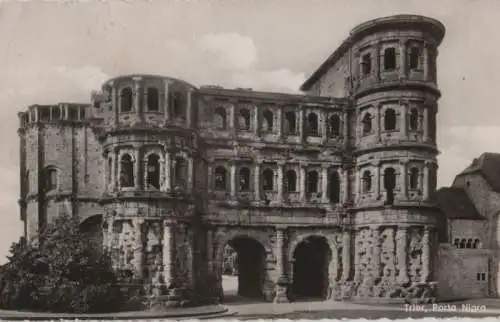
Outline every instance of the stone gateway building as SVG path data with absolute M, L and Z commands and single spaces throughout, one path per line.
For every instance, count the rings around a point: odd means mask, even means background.
M 438 253 L 437 223 L 440 213 L 429 197 L 436 189 L 437 164 L 436 127 L 437 102 L 440 96 L 436 81 L 436 57 L 446 29 L 439 21 L 421 16 L 399 15 L 369 21 L 354 28 L 348 37 L 301 86 L 304 95 L 296 95 L 206 86 L 198 88 L 182 80 L 160 76 L 142 75 L 120 76 L 105 82 L 89 104 L 62 103 L 49 106 L 35 105 L 20 113 L 21 165 L 21 185 L 20 212 L 28 239 L 58 215 L 67 214 L 80 217 L 83 229 L 93 232 L 93 240 L 111 251 L 116 268 L 128 271 L 154 295 L 165 295 L 165 284 L 172 290 L 188 290 L 180 297 L 194 293 L 211 298 L 222 296 L 222 260 L 225 246 L 229 244 L 238 252 L 239 294 L 280 302 L 300 298 L 402 301 L 409 298 L 431 300 L 435 294 Z

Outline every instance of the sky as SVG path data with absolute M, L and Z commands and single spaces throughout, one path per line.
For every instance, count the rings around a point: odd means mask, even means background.
M 0 135 L 3 150 L 0 156 L 0 209 L 3 219 L 0 229 L 0 264 L 11 245 L 23 232 L 17 202 L 19 195 L 19 149 L 17 112 L 34 103 L 89 102 L 91 90 L 97 90 L 106 79 L 122 74 L 145 73 L 177 77 L 195 85 L 216 84 L 231 88 L 248 87 L 258 90 L 297 92 L 300 85 L 338 46 L 354 26 L 369 19 L 396 14 L 421 14 L 440 20 L 447 29 L 438 57 L 438 83 L 443 95 L 439 102 L 438 124 L 439 164 L 438 186 L 450 185 L 455 175 L 483 152 L 500 152 L 500 106 L 496 105 L 496 95 L 500 88 L 500 52 L 497 19 L 500 15 L 500 1 L 492 0 L 287 0 L 183 1 L 179 0 L 121 1 L 4 1 L 0 3 Z

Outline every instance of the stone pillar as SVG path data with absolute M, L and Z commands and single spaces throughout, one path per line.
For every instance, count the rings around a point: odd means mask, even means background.
M 160 184 L 159 189 L 160 191 L 164 191 L 165 190 L 164 185 L 165 187 L 166 177 L 166 170 L 164 164 L 165 166 L 165 160 L 163 159 L 165 156 L 162 157 L 163 161 L 159 166 Z M 147 173 L 147 167 L 145 172 Z M 161 163 L 161 158 L 160 161 Z
M 111 218 L 108 218 L 108 222 L 107 233 L 108 234 L 107 241 L 107 247 L 108 251 L 112 251 L 113 241 L 114 237 L 113 232 L 114 220 L 111 216 Z
M 344 203 L 344 204 L 348 201 L 349 195 L 349 170 L 347 167 L 343 167 L 342 170 L 342 174 L 341 178 L 342 182 L 342 203 Z
M 208 272 L 211 273 L 214 271 L 213 262 L 214 258 L 213 257 L 213 231 L 210 229 L 208 229 L 207 232 L 207 241 L 206 245 L 207 257 L 207 264 Z
M 140 151 L 138 147 L 137 147 L 134 152 L 135 156 L 134 172 L 134 185 L 137 190 L 141 188 L 141 181 L 142 181 L 140 176 L 141 172 L 141 167 L 142 163 L 140 157 Z
M 282 283 L 282 278 L 286 277 L 285 273 L 285 269 L 284 264 L 285 266 L 284 253 L 284 229 L 280 227 L 277 227 L 276 232 L 276 276 L 277 280 L 276 281 L 275 293 L 274 303 L 281 303 L 288 302 L 287 294 L 286 292 L 287 288 L 287 284 Z
M 380 142 L 381 140 L 382 122 L 382 106 L 381 104 L 377 104 L 376 119 L 376 129 L 375 129 L 377 136 L 377 141 Z
M 192 193 L 194 189 L 194 164 L 192 156 L 191 156 L 187 158 L 187 163 L 188 168 L 187 170 L 188 174 L 188 178 L 187 182 L 188 186 L 187 189 L 188 193 Z
M 163 107 L 165 116 L 165 120 L 168 122 L 170 119 L 170 100 L 169 102 L 170 94 L 169 88 L 170 86 L 170 82 L 169 80 L 165 80 L 164 83 L 164 103 Z
M 283 135 L 283 108 L 280 104 L 277 109 L 276 117 L 277 119 L 277 137 L 281 139 Z
M 171 224 L 168 220 L 164 220 L 163 241 L 163 260 L 164 280 L 168 286 L 175 276 L 174 273 L 175 262 L 174 261 L 174 252 L 173 252 L 175 245 L 175 233 Z
M 358 246 L 359 240 L 359 239 L 358 235 L 360 230 L 359 229 L 353 230 L 353 232 L 354 250 L 354 274 L 353 281 L 355 282 L 359 282 L 360 280 L 360 252 L 360 246 Z
M 423 117 L 423 141 L 426 142 L 429 140 L 429 106 L 425 106 L 424 104 Z
M 260 113 L 259 109 L 257 105 L 255 105 L 254 108 L 254 123 L 254 132 L 257 137 L 259 136 L 260 132 L 260 121 L 259 123 L 260 116 L 259 118 L 260 114 L 258 113 Z
M 431 164 L 427 162 L 426 161 L 423 171 L 423 195 L 423 199 L 426 200 L 429 198 L 430 183 L 429 172 L 429 167 Z
M 213 191 L 215 188 L 214 180 L 213 178 L 213 174 L 214 170 L 212 164 L 208 164 L 207 169 L 207 187 L 208 191 Z M 226 190 L 227 188 L 227 182 L 226 183 Z M 227 178 L 225 179 L 227 180 Z
M 111 179 L 110 190 L 112 191 L 116 190 L 117 185 L 118 187 L 117 180 L 117 174 L 118 166 L 120 162 L 118 152 L 119 152 L 117 148 L 113 151 L 112 158 L 111 170 L 110 168 L 111 174 L 110 172 Z
M 403 197 L 406 199 L 408 198 L 408 162 L 410 162 L 406 159 L 402 159 L 400 160 L 401 182 L 401 189 Z
M 234 198 L 236 197 L 237 187 L 236 182 L 237 178 L 236 173 L 236 164 L 234 160 L 230 163 L 230 189 L 231 197 Z
M 141 101 L 141 93 L 140 88 L 141 90 L 141 85 L 140 81 L 143 79 L 139 78 L 135 78 L 133 79 L 134 83 L 134 106 L 135 112 L 137 119 L 137 121 L 139 121 L 141 113 L 140 103 Z
M 299 107 L 299 118 L 297 124 L 297 126 L 299 130 L 299 142 L 302 143 L 304 142 L 305 138 L 305 117 L 304 108 L 302 104 L 300 104 Z
M 429 67 L 428 60 L 429 56 L 428 45 L 427 43 L 424 43 L 423 50 L 423 68 L 424 80 L 427 81 L 429 80 Z
M 229 116 L 229 122 L 228 126 L 230 131 L 232 132 L 236 132 L 235 120 L 236 116 L 236 107 L 234 103 L 232 104 L 231 104 Z
M 381 49 L 380 47 L 380 43 L 377 43 L 375 46 L 375 60 L 374 69 L 374 73 L 376 80 L 379 80 L 380 78 L 380 73 L 381 57 L 380 53 Z
M 333 245 L 332 252 L 332 258 L 330 262 L 329 269 L 330 282 L 331 281 L 337 281 L 339 278 L 338 274 L 339 262 L 339 251 L 338 247 L 339 245 L 334 241 L 330 242 L 330 245 Z
M 349 121 L 348 112 L 346 111 L 344 111 L 342 121 L 343 129 L 342 134 L 343 132 L 342 137 L 344 141 L 344 147 L 346 150 L 349 144 L 350 133 L 349 132 Z
M 322 170 L 322 192 L 321 190 L 322 196 L 322 203 L 329 203 L 328 192 L 328 178 L 329 166 L 327 165 L 323 165 Z
M 167 151 L 165 154 L 165 166 L 164 164 L 165 172 L 165 191 L 170 192 L 172 187 L 172 179 L 171 181 L 172 174 L 171 155 L 171 153 Z
M 343 230 L 342 246 L 342 280 L 344 281 L 348 281 L 350 277 L 351 263 L 351 235 L 349 230 Z M 355 265 L 356 268 L 359 265 Z
M 119 123 L 119 107 L 117 101 L 117 90 L 116 86 L 112 83 L 110 85 L 112 89 L 111 92 L 111 101 L 113 112 L 114 119 L 114 123 L 115 127 L 118 127 Z
M 408 126 L 407 122 L 408 114 L 408 102 L 404 101 L 402 101 L 400 102 L 401 110 L 401 129 L 403 133 L 404 138 L 407 139 L 408 139 Z
M 357 200 L 359 201 L 361 194 L 362 188 L 362 184 L 361 179 L 362 181 L 361 174 L 361 168 L 360 166 L 356 166 L 355 180 L 356 194 L 355 200 Z
M 285 163 L 283 162 L 278 162 L 277 181 L 278 203 L 279 202 L 280 204 L 283 200 L 284 172 L 284 167 Z
M 421 282 L 426 283 L 424 282 L 428 282 L 428 280 L 430 272 L 430 228 L 425 226 L 422 241 L 422 265 Z
M 407 66 L 406 62 L 407 56 L 407 47 L 406 40 L 401 40 L 400 43 L 400 77 L 404 78 L 407 74 Z
M 381 272 L 380 265 L 381 260 L 380 256 L 381 254 L 380 235 L 379 226 L 375 226 L 370 228 L 372 231 L 373 241 L 372 239 L 373 245 L 373 252 L 372 256 L 373 266 L 373 274 L 375 278 L 377 278 L 381 276 Z
M 320 119 L 321 123 L 321 130 L 322 142 L 324 143 L 327 141 L 328 137 L 328 129 L 327 124 L 328 126 L 327 113 L 324 111 L 320 111 L 322 112 L 318 115 L 322 118 Z
M 299 166 L 299 184 L 299 193 L 301 203 L 306 201 L 306 181 L 307 177 L 306 170 L 306 165 L 301 163 Z
M 407 233 L 408 227 L 398 227 L 396 234 L 396 239 L 397 263 L 399 271 L 398 281 L 403 284 L 408 281 L 408 273 L 407 268 L 408 270 L 407 257 L 407 246 L 408 240 Z
M 143 245 L 142 226 L 144 223 L 144 218 L 134 218 L 133 223 L 135 230 L 136 237 L 135 241 L 136 243 L 134 249 L 134 265 L 138 279 L 143 279 L 143 264 L 144 260 L 143 255 Z
M 381 196 L 381 187 L 382 183 L 381 176 L 381 167 L 380 162 L 377 162 L 373 165 L 376 167 L 375 180 L 375 198 L 379 199 Z
M 254 172 L 254 188 L 255 200 L 258 201 L 260 200 L 261 194 L 260 174 L 260 161 L 256 161 Z
M 193 92 L 192 90 L 188 90 L 186 94 L 186 127 L 189 128 L 191 127 L 192 119 L 192 98 Z

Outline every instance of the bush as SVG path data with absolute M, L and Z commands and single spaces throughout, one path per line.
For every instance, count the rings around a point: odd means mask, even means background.
M 77 313 L 90 313 L 119 311 L 125 295 L 120 289 L 118 277 L 113 270 L 109 254 L 96 248 L 95 244 L 89 242 L 79 230 L 78 220 L 60 216 L 53 224 L 49 226 L 31 243 L 25 243 L 22 239 L 11 246 L 8 262 L 0 268 L 0 307 L 5 309 Z

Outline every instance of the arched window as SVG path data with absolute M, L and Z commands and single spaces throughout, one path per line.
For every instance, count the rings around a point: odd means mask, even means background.
M 317 115 L 314 113 L 312 112 L 308 114 L 307 121 L 307 130 L 308 135 L 312 136 L 316 136 L 319 134 L 318 129 L 319 128 L 318 119 Z
M 419 117 L 417 109 L 413 108 L 412 110 L 411 108 L 410 115 L 409 126 L 410 130 L 414 131 L 418 130 L 418 127 Z
M 331 203 L 339 203 L 340 199 L 340 178 L 337 172 L 331 172 L 329 176 L 328 191 L 329 189 L 329 199 Z
M 370 113 L 366 113 L 363 118 L 362 122 L 363 128 L 363 132 L 364 134 L 368 134 L 372 132 L 372 118 Z
M 263 172 L 263 190 L 266 191 L 273 191 L 274 187 L 274 174 L 273 170 L 269 169 L 265 169 Z
M 409 54 L 409 68 L 412 69 L 417 69 L 419 68 L 420 52 L 420 48 L 416 47 L 411 47 Z
M 160 189 L 160 159 L 158 155 L 154 154 L 150 154 L 148 157 L 147 162 L 147 172 L 146 177 L 147 187 L 151 189 L 151 188 Z
M 456 238 L 455 240 L 454 238 L 454 246 L 458 248 L 459 248 L 460 244 L 460 239 Z
M 149 111 L 159 111 L 159 92 L 157 88 L 153 87 L 148 87 L 147 92 L 147 106 Z
M 418 168 L 411 168 L 410 173 L 410 180 L 409 178 L 410 185 L 410 189 L 416 189 L 418 188 L 419 170 Z
M 227 124 L 226 111 L 222 106 L 221 108 L 220 106 L 215 109 L 214 118 L 214 124 L 216 129 L 219 130 L 226 130 L 227 128 Z
M 392 205 L 394 202 L 394 191 L 396 183 L 396 179 L 395 170 L 392 168 L 386 168 L 384 172 L 384 187 L 386 191 L 386 205 Z
M 240 169 L 239 174 L 239 185 L 240 191 L 249 191 L 250 189 L 250 171 L 248 168 L 244 167 Z
M 56 189 L 58 185 L 58 178 L 57 169 L 53 167 L 47 167 L 44 172 L 44 179 L 45 191 L 50 191 Z
M 122 89 L 120 94 L 121 104 L 120 102 L 121 108 L 121 112 L 130 112 L 132 109 L 133 97 L 133 93 L 131 88 L 127 87 Z
M 363 186 L 363 192 L 366 193 L 370 191 L 371 191 L 371 185 L 372 187 L 371 179 L 371 175 L 370 171 L 366 170 L 367 171 L 364 171 L 362 178 L 363 183 L 362 188 Z
M 468 249 L 472 249 L 473 243 L 472 239 L 468 239 L 467 241 L 466 248 Z
M 473 244 L 473 248 L 478 249 L 476 248 L 480 248 L 480 241 L 479 239 L 475 239 Z
M 467 243 L 466 239 L 462 239 L 460 243 L 460 248 L 462 249 L 466 248 L 466 243 Z
M 244 109 L 240 109 L 238 119 L 239 129 L 245 131 L 249 131 L 250 129 L 250 112 L 246 109 L 242 108 Z
M 314 171 L 309 171 L 307 175 L 307 189 L 308 193 L 317 193 L 318 191 L 318 172 L 313 170 Z
M 389 71 L 396 69 L 396 49 L 391 47 L 392 48 L 386 48 L 384 52 L 384 70 Z
M 224 191 L 228 190 L 227 189 L 227 172 L 225 168 L 221 166 L 215 169 L 215 190 Z
M 131 157 L 129 154 L 125 154 L 121 156 L 120 164 L 121 162 L 120 181 L 120 186 L 123 187 L 130 187 L 134 186 L 134 165 Z
M 291 135 L 295 135 L 297 131 L 296 124 L 296 116 L 295 112 L 289 111 L 285 113 L 285 124 L 284 128 L 285 130 L 285 134 Z
M 289 170 L 286 172 L 285 179 L 285 188 L 287 192 L 295 192 L 297 189 L 296 185 L 297 177 L 296 172 L 293 170 Z
M 340 135 L 340 119 L 338 115 L 332 115 L 328 120 L 328 127 L 329 133 L 331 137 L 335 137 Z
M 178 156 L 175 160 L 174 177 L 175 181 L 173 186 L 177 189 L 186 189 L 187 185 L 188 175 L 188 168 L 187 161 L 183 158 Z
M 392 131 L 396 129 L 396 113 L 394 109 L 386 109 L 385 113 L 384 114 L 384 127 L 386 131 Z
M 274 116 L 272 112 L 269 110 L 267 110 L 263 112 L 262 117 L 263 115 L 262 131 L 265 132 L 272 132 L 274 123 L 273 120 Z
M 371 73 L 372 66 L 372 62 L 371 55 L 372 54 L 368 53 L 364 55 L 363 55 L 361 64 L 362 66 L 362 73 L 363 75 L 367 75 Z

